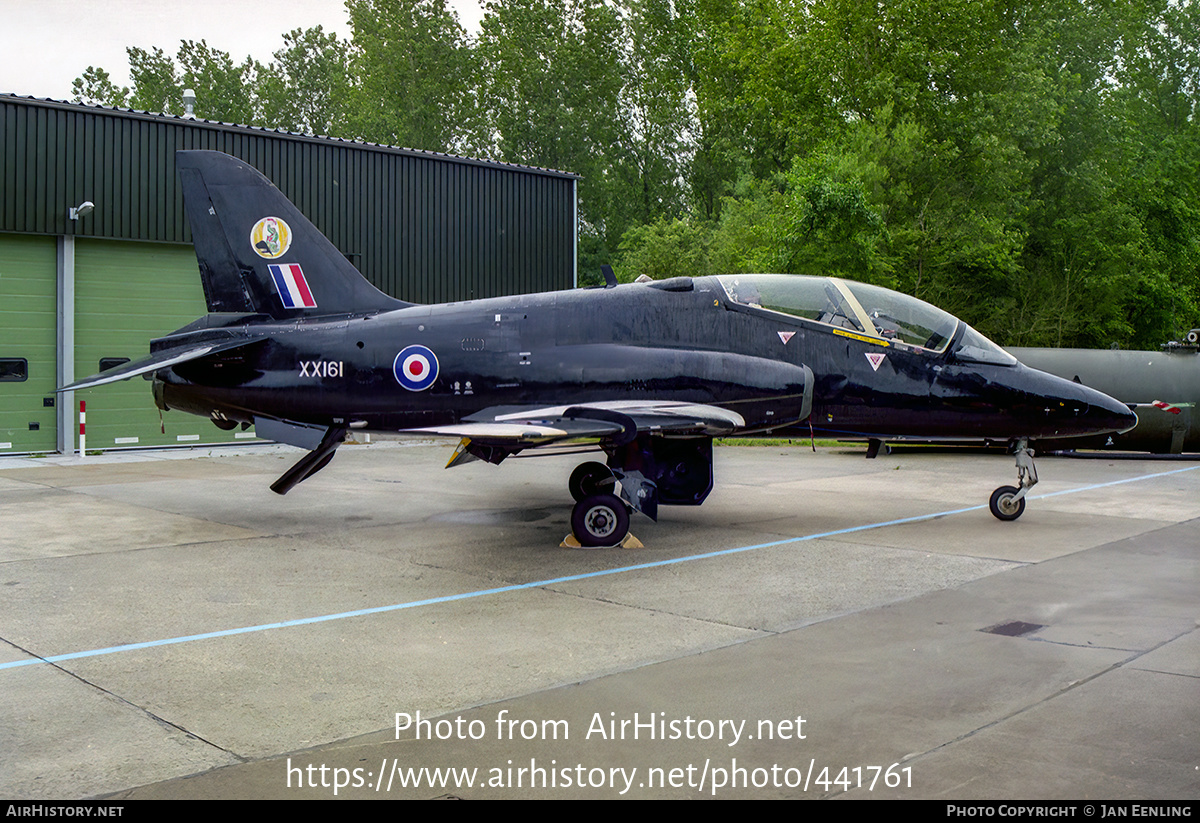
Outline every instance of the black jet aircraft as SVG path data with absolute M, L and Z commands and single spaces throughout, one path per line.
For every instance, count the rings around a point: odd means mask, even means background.
M 713 438 L 798 429 L 806 434 L 884 439 L 993 439 L 1014 443 L 1020 487 L 1002 486 L 992 497 L 992 511 L 1003 520 L 1018 517 L 1035 477 L 1027 440 L 1124 431 L 1137 421 L 1128 408 L 1095 390 L 1023 366 L 966 324 L 933 306 L 894 291 L 830 277 L 727 275 L 617 285 L 609 270 L 607 287 L 429 305 L 409 304 L 377 291 L 269 180 L 241 160 L 216 152 L 184 151 L 176 156 L 209 314 L 151 344 L 151 355 L 64 387 L 73 391 L 147 373 L 157 406 L 205 416 L 222 428 L 253 424 L 259 436 L 310 450 L 270 487 L 282 495 L 327 465 L 349 431 L 460 437 L 449 467 L 477 458 L 496 464 L 524 450 L 586 446 L 604 452 L 605 462 L 584 462 L 570 477 L 572 531 L 582 545 L 616 545 L 627 535 L 632 510 L 656 518 L 658 505 L 700 505 L 713 487 Z

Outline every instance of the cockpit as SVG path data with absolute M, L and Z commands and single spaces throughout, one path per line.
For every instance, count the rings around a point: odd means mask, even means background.
M 950 314 L 914 297 L 881 287 L 832 277 L 815 277 L 795 275 L 753 275 L 723 275 L 716 277 L 733 303 L 784 314 L 814 323 L 829 326 L 900 348 L 935 354 L 943 354 L 954 340 L 961 324 L 963 330 L 951 352 L 956 360 L 1000 365 L 1015 365 L 1016 359 L 969 326 Z

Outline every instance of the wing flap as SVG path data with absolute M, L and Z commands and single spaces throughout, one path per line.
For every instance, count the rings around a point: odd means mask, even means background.
M 405 430 L 405 433 L 417 433 L 469 438 L 480 441 L 507 441 L 519 443 L 538 444 L 572 438 L 597 438 L 622 431 L 621 427 L 611 423 L 563 420 L 551 425 L 541 420 L 525 422 L 479 422 Z
M 737 413 L 715 406 L 704 404 L 663 401 L 612 401 L 542 408 L 502 414 L 496 417 L 497 421 L 569 420 L 588 421 L 596 426 L 616 415 L 622 415 L 633 421 L 639 431 L 717 436 L 727 434 L 746 425 L 743 417 Z M 589 412 L 596 412 L 595 417 L 589 417 Z
M 468 438 L 473 441 L 535 446 L 571 439 L 598 439 L 646 432 L 654 434 L 693 434 L 697 436 L 721 436 L 746 425 L 744 419 L 738 414 L 719 407 L 702 404 L 659 401 L 613 401 L 558 406 L 521 408 L 503 407 L 487 409 L 472 415 L 459 424 L 405 430 L 405 433 L 430 434 Z

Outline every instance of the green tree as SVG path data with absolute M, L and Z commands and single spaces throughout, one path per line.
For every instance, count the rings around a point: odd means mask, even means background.
M 811 29 L 816 18 L 811 4 L 792 3 L 787 0 L 694 0 L 695 33 L 691 82 L 698 112 L 697 149 L 690 180 L 694 206 L 708 219 L 717 218 L 726 199 L 732 196 L 746 174 L 768 182 L 789 171 L 794 157 L 803 155 L 835 133 L 842 123 L 830 100 L 821 91 L 817 68 Z
M 462 151 L 471 132 L 469 120 L 470 85 L 472 77 L 470 44 L 455 12 L 442 0 L 347 0 L 353 34 L 350 56 L 355 88 L 349 119 L 354 133 L 374 142 L 438 151 Z
M 284 47 L 274 52 L 274 59 L 267 67 L 258 67 L 254 95 L 259 118 L 265 125 L 297 132 L 345 137 L 353 136 L 349 123 L 352 95 L 357 93 L 350 63 L 349 44 L 332 33 L 326 34 L 320 25 L 306 30 L 296 29 L 284 35 Z
M 621 260 L 614 268 L 619 281 L 630 282 L 644 275 L 656 280 L 679 276 L 702 276 L 717 273 L 712 267 L 711 256 L 712 230 L 708 224 L 696 224 L 688 220 L 661 218 L 653 223 L 636 225 L 627 230 L 620 243 Z
M 80 77 L 73 81 L 73 102 L 77 103 L 115 107 L 123 107 L 127 105 L 130 92 L 128 87 L 119 87 L 111 81 L 109 73 L 101 68 L 89 66 Z
M 1196 326 L 1200 311 L 1200 4 L 1192 0 L 1144 0 L 1127 8 L 1126 35 L 1120 39 L 1113 68 L 1114 86 L 1104 100 L 1116 150 L 1109 154 L 1119 171 L 1118 187 L 1140 231 L 1137 274 L 1125 295 L 1125 318 L 1132 330 L 1132 345 L 1152 346 Z
M 200 118 L 242 124 L 258 124 L 262 121 L 256 115 L 254 95 L 254 82 L 260 66 L 248 57 L 241 64 L 235 64 L 229 53 L 211 47 L 203 40 L 198 42 L 182 40 L 177 56 L 179 67 L 179 84 L 181 89 L 192 89 L 196 95 L 195 115 Z
M 183 114 L 181 95 L 182 88 L 174 60 L 157 47 L 149 51 L 130 46 L 127 51 L 133 88 L 129 101 L 130 107 L 139 110 L 172 114 Z
M 199 118 L 246 124 L 258 124 L 252 90 L 257 65 L 248 58 L 241 65 L 235 65 L 229 54 L 211 47 L 203 40 L 198 42 L 183 40 L 177 54 L 178 63 L 161 49 L 155 47 L 149 51 L 134 47 L 127 48 L 133 87 L 127 103 L 130 107 L 141 110 L 179 115 L 184 113 L 182 97 L 184 89 L 192 89 L 196 95 L 195 115 Z
M 670 0 L 629 0 L 622 17 L 625 49 L 621 59 L 623 82 L 618 104 L 621 123 L 612 150 L 618 191 L 610 217 L 616 231 L 623 231 L 627 225 L 648 223 L 681 214 L 685 201 L 685 177 L 691 155 L 691 141 L 695 123 L 694 104 L 690 94 L 691 21 Z
M 1193 191 L 1197 24 L 1194 0 L 1148 0 L 1133 4 L 1093 2 L 1085 16 L 1073 0 L 1018 5 L 1002 0 L 896 0 L 820 0 L 802 5 L 776 0 L 701 0 L 696 82 L 701 134 L 692 185 L 704 214 L 720 216 L 712 250 L 735 265 L 775 263 L 788 270 L 802 264 L 890 282 L 959 314 L 1005 342 L 1095 344 L 1141 339 L 1195 299 Z M 748 187 L 740 182 L 748 173 L 760 184 Z
M 579 172 L 580 257 L 579 270 L 584 283 L 596 278 L 599 264 L 609 261 L 625 227 L 616 195 L 615 147 L 620 126 L 621 69 L 614 48 L 624 33 L 618 13 L 600 0 L 495 0 L 487 5 L 476 49 L 479 65 L 478 103 L 487 145 L 478 147 L 499 160 Z

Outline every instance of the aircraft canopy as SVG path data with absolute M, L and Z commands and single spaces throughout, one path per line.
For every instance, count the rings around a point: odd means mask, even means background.
M 832 277 L 816 277 L 796 275 L 774 275 L 741 274 L 717 276 L 732 302 L 799 317 L 814 322 L 846 329 L 861 335 L 899 343 L 936 353 L 943 353 L 954 338 L 960 322 L 956 317 L 917 298 L 881 287 Z M 1009 366 L 1016 361 L 1001 348 L 964 323 L 964 332 L 954 354 L 959 359 Z

